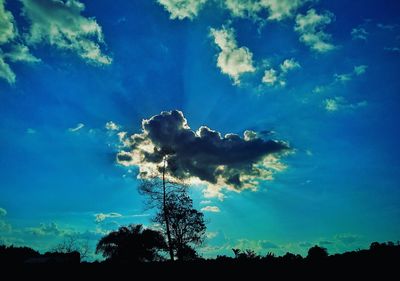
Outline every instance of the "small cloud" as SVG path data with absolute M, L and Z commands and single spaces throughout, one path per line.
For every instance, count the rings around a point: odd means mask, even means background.
M 386 24 L 378 23 L 377 26 L 378 28 L 388 30 L 392 30 L 398 26 L 399 25 L 393 24 Z
M 235 34 L 233 28 L 222 27 L 221 29 L 210 28 L 210 34 L 213 38 L 215 43 L 221 50 L 217 58 L 217 65 L 221 70 L 221 72 L 229 76 L 233 81 L 235 85 L 240 85 L 240 76 L 246 73 L 253 72 L 256 70 L 253 64 L 253 55 L 250 50 L 246 47 L 238 47 L 235 37 Z
M 30 128 L 29 127 L 26 131 L 27 134 L 35 134 L 38 132 L 34 129 Z
M 300 242 L 299 245 L 300 247 L 305 248 L 309 248 L 314 244 L 312 244 L 308 242 Z
M 387 51 L 396 53 L 400 53 L 400 47 L 384 47 L 384 50 Z
M 205 235 L 207 239 L 211 240 L 212 239 L 216 237 L 217 237 L 218 233 L 219 232 L 209 232 L 207 231 Z
M 28 232 L 29 232 L 34 235 L 41 236 L 53 235 L 58 236 L 63 235 L 65 231 L 61 230 L 58 225 L 54 222 L 49 222 L 51 223 L 42 223 L 37 227 L 28 228 Z
M 299 63 L 292 58 L 290 59 L 285 59 L 281 65 L 280 66 L 282 72 L 287 73 L 289 71 L 300 68 L 301 67 Z
M 352 73 L 347 73 L 345 74 L 334 74 L 335 81 L 336 81 L 344 83 L 348 81 L 351 81 L 352 79 Z
M 365 107 L 367 105 L 367 101 L 361 101 L 357 103 L 352 104 L 347 102 L 343 97 L 337 96 L 339 97 L 329 98 L 324 100 L 324 106 L 327 112 L 334 112 L 343 109 L 356 109 L 361 107 Z
M 108 121 L 105 125 L 105 128 L 110 131 L 118 131 L 120 128 L 120 126 L 112 121 Z
M 7 211 L 3 208 L 0 207 L 0 217 L 3 217 L 7 215 Z
M 41 61 L 41 60 L 37 58 L 30 53 L 30 51 L 27 46 L 21 44 L 17 44 L 12 46 L 10 51 L 5 54 L 4 53 L 4 57 L 9 59 L 12 62 L 17 62 L 21 61 L 22 62 L 33 63 L 37 63 Z
M 279 66 L 279 68 L 280 72 L 272 68 L 265 70 L 262 78 L 262 82 L 267 85 L 270 86 L 275 86 L 275 85 L 283 87 L 286 85 L 286 75 L 291 71 L 297 69 L 301 67 L 299 63 L 293 58 L 289 58 L 291 59 L 285 59 Z
M 102 222 L 107 219 L 110 218 L 115 218 L 122 217 L 122 215 L 118 213 L 113 212 L 111 213 L 99 213 L 94 215 L 95 217 L 95 222 L 98 223 Z
M 360 240 L 360 236 L 352 234 L 338 234 L 340 235 L 336 235 L 335 238 L 344 244 L 349 245 L 359 241 Z
M 197 16 L 199 12 L 207 1 L 208 0 L 157 0 L 158 3 L 163 6 L 165 10 L 167 10 L 170 14 L 170 18 L 173 19 L 177 19 L 182 20 L 186 18 L 191 19 L 191 20 Z
M 202 208 L 201 207 L 201 211 L 206 212 L 220 212 L 220 211 L 219 207 L 215 206 L 206 206 Z
M 313 156 L 313 152 L 310 150 L 306 150 L 305 152 L 307 156 Z
M 366 41 L 369 33 L 365 30 L 366 29 L 362 27 L 352 28 L 351 35 L 353 40 L 362 40 Z
M 275 84 L 278 80 L 277 71 L 272 68 L 271 69 L 265 70 L 264 75 L 262 78 L 262 82 L 266 84 L 271 86 L 275 85 Z
M 203 200 L 199 203 L 202 204 L 210 204 L 211 202 L 211 200 Z
M 334 244 L 332 241 L 319 241 L 318 244 L 322 246 L 330 246 Z
M 321 14 L 317 14 L 316 9 L 309 9 L 305 15 L 299 13 L 296 17 L 296 24 L 294 30 L 300 34 L 300 41 L 311 48 L 311 50 L 321 53 L 324 53 L 335 49 L 335 47 L 331 42 L 331 35 L 324 31 L 325 26 L 331 23 L 334 17 L 332 13 L 327 11 Z
M 323 93 L 326 89 L 326 86 L 315 86 L 313 90 L 312 89 L 312 93 L 317 94 Z
M 76 132 L 82 129 L 85 125 L 82 123 L 78 123 L 75 127 L 71 128 L 68 129 L 69 132 Z
M 358 66 L 354 66 L 354 71 L 353 71 L 355 75 L 359 75 L 357 76 L 364 74 L 366 71 L 368 67 L 367 65 L 360 65 Z

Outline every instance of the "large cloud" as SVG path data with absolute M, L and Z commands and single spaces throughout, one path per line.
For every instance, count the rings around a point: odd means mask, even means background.
M 296 22 L 295 29 L 300 35 L 300 40 L 314 51 L 321 53 L 331 51 L 336 47 L 331 43 L 331 35 L 324 31 L 324 27 L 332 22 L 333 14 L 329 12 L 325 12 L 321 14 L 317 14 L 316 9 L 309 9 L 305 15 L 299 14 L 296 17 Z
M 247 17 L 260 19 L 260 15 L 264 10 L 268 11 L 268 20 L 275 20 L 279 21 L 293 16 L 295 11 L 304 4 L 308 0 L 225 0 L 226 8 L 230 11 L 233 16 L 238 17 Z
M 164 6 L 164 7 L 170 14 L 170 18 L 173 19 L 179 19 L 181 20 L 187 18 L 192 19 L 197 16 L 199 12 L 204 5 L 207 1 L 208 0 L 158 0 L 158 4 L 159 3 Z
M 206 183 L 208 187 L 204 194 L 210 197 L 214 196 L 221 197 L 223 188 L 238 191 L 245 189 L 256 190 L 261 180 L 271 179 L 274 172 L 286 168 L 283 164 L 279 162 L 279 157 L 290 150 L 286 143 L 272 140 L 265 140 L 258 138 L 255 132 L 246 131 L 243 138 L 235 134 L 228 134 L 224 136 L 202 125 L 197 131 L 192 130 L 181 112 L 176 110 L 162 113 L 142 121 L 142 133 L 129 136 L 125 133 L 120 134 L 124 148 L 117 154 L 117 162 L 125 166 L 139 166 L 139 177 L 146 178 L 160 176 L 160 168 L 162 164 L 163 155 L 167 154 L 167 172 L 170 177 L 183 180 L 189 180 L 199 183 Z
M 213 38 L 215 43 L 222 51 L 218 54 L 217 62 L 217 66 L 220 68 L 222 73 L 229 75 L 233 80 L 235 85 L 240 83 L 240 77 L 242 74 L 255 71 L 255 67 L 253 65 L 253 55 L 250 50 L 246 47 L 238 47 L 235 37 L 234 30 L 231 28 L 227 28 L 223 27 L 222 29 L 217 29 L 211 28 L 210 33 Z
M 82 58 L 89 62 L 97 64 L 111 64 L 111 58 L 103 54 L 100 47 L 104 43 L 102 29 L 93 18 L 87 18 L 81 15 L 85 8 L 84 4 L 76 0 L 37 0 L 33 1 L 29 0 L 20 0 L 23 4 L 23 14 L 30 20 L 31 24 L 27 40 L 30 44 L 34 44 L 43 42 L 64 50 L 69 50 L 74 52 Z

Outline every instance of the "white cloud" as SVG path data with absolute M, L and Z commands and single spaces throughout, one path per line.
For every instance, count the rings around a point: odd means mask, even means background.
M 191 19 L 196 18 L 199 12 L 207 1 L 208 0 L 158 0 L 158 3 L 162 5 L 170 14 L 170 18 L 173 19 L 177 19 L 182 20 L 186 18 Z
M 285 73 L 291 70 L 293 70 L 301 67 L 299 63 L 292 58 L 290 59 L 285 59 L 281 65 L 280 64 L 281 71 Z
M 17 31 L 16 29 L 13 15 L 9 11 L 5 10 L 5 0 L 0 0 L 0 44 L 3 44 L 8 42 L 15 38 L 17 35 Z
M 110 64 L 112 60 L 108 56 L 103 54 L 100 46 L 104 44 L 102 30 L 94 18 L 87 18 L 81 15 L 85 8 L 84 4 L 76 0 L 41 0 L 37 1 L 25 0 L 20 0 L 23 4 L 23 14 L 28 18 L 31 23 L 27 40 L 29 44 L 47 43 L 60 49 L 71 51 L 87 61 L 96 64 Z
M 42 223 L 38 226 L 40 227 L 32 227 L 27 229 L 30 233 L 38 236 L 42 236 L 53 235 L 58 236 L 64 234 L 65 232 L 64 230 L 60 229 L 58 225 L 54 222 L 49 222 L 51 223 Z
M 201 211 L 206 212 L 220 212 L 220 211 L 219 207 L 215 206 L 206 206 L 202 208 L 201 207 Z
M 278 80 L 277 72 L 272 67 L 271 69 L 265 70 L 264 74 L 262 78 L 262 82 L 269 85 L 273 86 Z
M 217 65 L 221 70 L 222 73 L 226 74 L 231 77 L 236 85 L 240 83 L 240 77 L 242 74 L 255 71 L 255 67 L 253 65 L 253 55 L 250 50 L 246 47 L 238 47 L 235 37 L 234 30 L 231 28 L 227 28 L 223 27 L 222 29 L 217 29 L 211 28 L 210 33 L 213 38 L 215 43 L 222 51 L 218 54 Z
M 7 215 L 7 211 L 3 208 L 0 207 L 0 217 L 3 217 Z
M 384 47 L 385 52 L 386 51 L 400 53 L 400 48 L 398 47 Z
M 353 74 L 354 73 L 356 75 L 361 75 L 365 73 L 368 67 L 367 65 L 357 65 L 359 66 L 354 66 Z
M 279 21 L 288 18 L 292 17 L 298 8 L 302 6 L 308 0 L 225 0 L 225 5 L 227 9 L 231 12 L 232 16 L 236 17 L 249 18 L 261 19 L 262 15 L 259 15 L 265 11 L 269 12 L 268 13 L 267 20 L 275 20 Z
M 78 123 L 75 127 L 71 128 L 68 129 L 68 131 L 72 132 L 76 132 L 82 129 L 85 125 L 82 123 Z
M 334 16 L 331 12 L 325 12 L 322 14 L 317 14 L 315 9 L 308 10 L 306 15 L 299 14 L 296 16 L 296 20 L 295 31 L 300 34 L 300 41 L 311 48 L 314 51 L 322 53 L 330 51 L 334 49 L 335 47 L 331 42 L 331 35 L 326 33 L 323 28 L 327 25 L 331 23 Z
M 21 62 L 36 63 L 41 61 L 41 60 L 32 55 L 29 50 L 27 46 L 20 44 L 16 44 L 12 46 L 10 51 L 4 55 L 5 58 L 9 58 L 11 62 L 23 61 Z
M 263 83 L 268 85 L 269 86 L 273 86 L 278 85 L 282 87 L 286 86 L 286 75 L 291 71 L 297 69 L 301 67 L 300 65 L 295 59 L 291 58 L 292 59 L 285 59 L 279 66 L 280 72 L 272 68 L 265 70 L 263 75 L 262 80 Z
M 348 102 L 343 98 L 345 97 L 338 96 L 337 97 L 325 99 L 323 103 L 324 103 L 325 110 L 329 112 L 334 112 L 339 110 L 354 109 L 367 106 L 367 101 L 362 101 L 352 104 Z
M 4 55 L 0 52 L 0 78 L 2 78 L 6 80 L 7 82 L 11 84 L 15 83 L 16 79 L 16 75 L 15 74 L 10 67 L 4 60 L 2 56 Z
M 210 204 L 211 202 L 211 200 L 203 200 L 199 203 L 202 204 Z
M 352 28 L 351 35 L 353 40 L 367 40 L 368 33 L 365 29 L 365 28 L 362 27 Z
M 122 217 L 122 215 L 118 213 L 113 212 L 111 213 L 99 213 L 94 215 L 95 217 L 95 222 L 100 223 L 98 222 L 102 222 L 108 218 L 113 218 Z
M 342 74 L 334 74 L 335 80 L 336 81 L 344 83 L 348 81 L 352 80 L 352 73 L 346 73 Z
M 107 130 L 114 131 L 118 131 L 120 128 L 120 126 L 112 121 L 108 121 L 105 125 L 105 127 Z

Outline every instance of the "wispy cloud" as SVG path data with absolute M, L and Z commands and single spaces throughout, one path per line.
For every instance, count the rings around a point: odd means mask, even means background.
M 82 123 L 78 123 L 76 126 L 68 129 L 69 132 L 76 132 L 82 129 L 85 125 Z
M 218 206 L 206 206 L 202 208 L 201 207 L 201 211 L 206 212 L 212 212 L 216 213 L 221 211 L 220 210 Z

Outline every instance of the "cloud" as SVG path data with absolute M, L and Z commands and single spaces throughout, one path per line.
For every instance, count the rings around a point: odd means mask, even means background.
M 268 140 L 257 138 L 247 140 L 235 134 L 227 134 L 223 136 L 218 132 L 204 126 L 195 131 L 190 128 L 182 112 L 174 110 L 164 112 L 142 121 L 142 133 L 125 136 L 122 140 L 123 148 L 117 155 L 117 163 L 126 166 L 139 166 L 139 178 L 148 178 L 159 177 L 159 170 L 162 163 L 163 155 L 168 154 L 167 161 L 167 172 L 169 176 L 177 180 L 187 180 L 193 183 L 202 183 L 208 186 L 205 196 L 213 197 L 220 196 L 221 189 L 226 188 L 230 190 L 239 191 L 246 189 L 256 190 L 260 181 L 272 179 L 274 172 L 280 171 L 286 167 L 279 161 L 281 156 L 288 153 L 290 149 L 288 145 L 282 141 Z
M 219 207 L 215 206 L 206 206 L 202 208 L 201 207 L 201 211 L 206 212 L 220 212 L 220 211 Z
M 210 28 L 210 34 L 213 38 L 215 43 L 221 50 L 217 58 L 217 65 L 221 70 L 222 73 L 226 74 L 232 78 L 235 84 L 240 84 L 240 76 L 245 73 L 252 72 L 256 70 L 253 64 L 253 55 L 250 50 L 246 47 L 238 47 L 236 42 L 234 30 L 231 28 L 222 27 L 221 29 Z
M 261 15 L 264 11 L 268 12 L 267 20 L 275 20 L 279 21 L 288 18 L 292 17 L 298 8 L 302 6 L 308 0 L 225 0 L 225 4 L 226 8 L 230 11 L 232 16 L 237 17 L 248 18 L 261 19 L 262 15 Z
M 63 50 L 67 50 L 75 53 L 88 62 L 101 65 L 106 65 L 111 63 L 112 59 L 108 56 L 103 54 L 101 50 L 101 45 L 104 45 L 102 30 L 94 18 L 87 18 L 81 15 L 85 8 L 84 4 L 76 0 L 70 0 L 66 1 L 62 0 L 20 0 L 23 4 L 23 15 L 28 18 L 31 24 L 28 34 L 26 38 L 29 44 L 45 43 Z
M 34 227 L 28 228 L 28 232 L 29 232 L 34 235 L 39 236 L 43 236 L 52 235 L 59 236 L 64 234 L 65 232 L 64 230 L 60 229 L 58 225 L 54 222 L 49 222 L 51 223 L 42 223 L 38 226 L 40 227 Z
M 203 200 L 199 203 L 202 204 L 210 204 L 211 202 L 211 200 Z
M 262 78 L 262 82 L 269 85 L 273 86 L 278 80 L 278 78 L 277 71 L 272 68 L 270 69 L 265 70 L 264 74 Z
M 182 20 L 186 18 L 191 19 L 195 18 L 203 7 L 207 0 L 157 0 L 157 2 L 163 6 L 165 10 L 167 10 L 170 14 L 170 18 L 173 19 L 177 19 Z
M 17 32 L 13 15 L 9 11 L 5 10 L 5 0 L 0 0 L 0 44 L 3 44 L 8 42 L 15 38 L 17 36 Z
M 348 245 L 353 244 L 359 241 L 361 237 L 357 235 L 351 234 L 340 234 L 335 236 L 335 239 L 343 243 L 344 244 Z
M 16 75 L 15 74 L 10 67 L 4 60 L 2 56 L 2 53 L 0 53 L 0 78 L 2 78 L 6 80 L 7 82 L 11 84 L 15 83 L 16 79 Z
M 299 63 L 292 58 L 290 59 L 285 59 L 281 65 L 280 66 L 282 72 L 286 73 L 290 71 L 301 67 Z
M 261 241 L 259 242 L 261 247 L 264 249 L 275 249 L 280 248 L 279 246 L 269 241 Z
M 353 40 L 367 40 L 368 33 L 365 28 L 362 27 L 352 28 L 351 35 Z
M 353 74 L 354 73 L 356 75 L 361 75 L 365 73 L 367 68 L 369 67 L 366 65 L 357 65 L 359 66 L 354 66 Z
M 102 222 L 108 218 L 115 218 L 122 217 L 122 215 L 118 213 L 113 212 L 111 213 L 99 213 L 94 215 L 95 217 L 95 222 L 97 223 Z
M 400 47 L 384 47 L 384 50 L 387 51 L 391 52 L 400 53 Z
M 317 243 L 321 246 L 330 246 L 334 244 L 334 242 L 325 240 L 321 241 L 320 241 Z
M 354 76 L 358 76 L 363 75 L 366 71 L 368 67 L 367 65 L 358 65 L 353 67 L 353 71 L 349 73 L 338 74 L 334 74 L 334 76 L 335 82 L 339 82 L 344 83 L 352 80 Z
M 291 71 L 297 69 L 301 67 L 300 65 L 295 59 L 291 58 L 292 59 L 286 59 L 279 65 L 280 72 L 272 68 L 265 70 L 262 78 L 262 82 L 267 85 L 269 86 L 273 86 L 278 85 L 282 87 L 286 86 L 286 75 Z
M 311 48 L 311 50 L 321 53 L 327 52 L 332 50 L 336 47 L 331 43 L 331 35 L 326 33 L 324 30 L 325 26 L 331 23 L 334 17 L 332 13 L 327 11 L 321 14 L 316 13 L 315 9 L 309 9 L 305 15 L 299 14 L 296 16 L 296 20 L 295 31 L 300 34 L 300 41 Z
M 379 23 L 378 22 L 377 27 L 381 29 L 392 30 L 398 26 L 397 24 L 385 24 Z
M 69 132 L 76 132 L 82 129 L 85 125 L 82 123 L 78 123 L 75 127 L 71 128 L 68 129 Z
M 365 107 L 367 105 L 367 101 L 362 101 L 352 104 L 347 102 L 343 97 L 339 96 L 337 96 L 337 97 L 325 99 L 323 103 L 324 103 L 325 110 L 329 112 L 334 112 L 339 110 L 352 109 L 356 109 L 361 107 Z
M 17 62 L 19 61 L 31 63 L 36 63 L 41 61 L 40 59 L 31 54 L 28 47 L 24 45 L 20 44 L 16 44 L 12 46 L 10 51 L 4 55 L 5 58 L 9 58 L 11 62 Z
M 110 131 L 118 131 L 120 128 L 120 126 L 112 121 L 110 121 L 105 124 L 105 128 Z
M 0 217 L 3 217 L 7 215 L 7 211 L 3 208 L 0 207 Z

